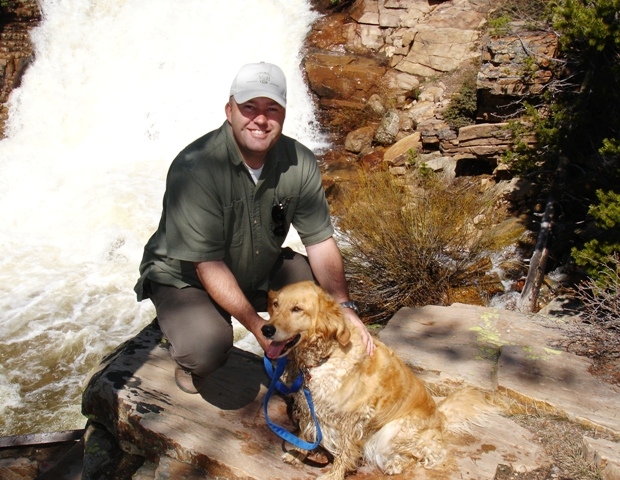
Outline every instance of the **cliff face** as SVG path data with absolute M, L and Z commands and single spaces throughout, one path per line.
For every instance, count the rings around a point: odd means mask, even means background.
M 304 63 L 310 88 L 316 95 L 321 121 L 330 134 L 335 145 L 344 146 L 345 155 L 353 154 L 357 160 L 375 162 L 381 158 L 384 149 L 415 132 L 421 136 L 416 149 L 420 152 L 437 152 L 451 157 L 463 155 L 490 163 L 483 171 L 491 173 L 499 157 L 511 146 L 512 139 L 503 122 L 516 117 L 518 107 L 524 99 L 537 96 L 553 78 L 552 68 L 557 49 L 557 38 L 549 32 L 533 31 L 518 23 L 508 25 L 499 32 L 483 33 L 493 2 L 482 0 L 435 1 L 419 0 L 357 0 L 346 5 L 337 13 L 316 0 L 317 9 L 325 14 L 314 26 L 308 37 Z M 448 125 L 442 114 L 460 87 L 469 78 L 475 84 L 476 100 L 475 125 L 460 129 Z
M 8 116 L 8 109 L 7 102 L 12 89 L 20 85 L 22 75 L 33 58 L 33 48 L 30 40 L 29 31 L 40 22 L 41 12 L 36 0 L 8 0 L 0 5 L 0 139 L 4 137 L 5 126 Z

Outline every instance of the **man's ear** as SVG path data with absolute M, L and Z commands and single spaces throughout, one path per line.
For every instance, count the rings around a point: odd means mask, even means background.
M 229 123 L 230 123 L 232 114 L 232 108 L 231 101 L 230 101 L 226 103 L 225 108 L 226 117 Z

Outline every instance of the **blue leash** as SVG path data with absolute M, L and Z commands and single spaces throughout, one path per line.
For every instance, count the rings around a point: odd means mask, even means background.
M 264 398 L 263 407 L 265 418 L 268 425 L 279 437 L 299 448 L 307 450 L 314 450 L 320 443 L 322 439 L 322 434 L 316 417 L 310 391 L 306 388 L 303 389 L 304 394 L 314 421 L 317 434 L 315 443 L 310 443 L 302 440 L 282 427 L 272 422 L 269 418 L 267 409 L 268 403 L 275 390 L 285 395 L 299 391 L 303 383 L 303 376 L 300 374 L 289 388 L 279 380 L 285 368 L 287 361 L 286 357 L 282 357 L 277 360 L 275 372 L 271 361 L 264 355 L 264 365 L 268 375 L 271 380 L 269 388 Z

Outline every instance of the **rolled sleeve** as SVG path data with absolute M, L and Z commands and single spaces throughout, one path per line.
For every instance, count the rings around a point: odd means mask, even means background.
M 305 246 L 310 246 L 325 240 L 335 234 L 331 220 L 329 206 L 326 198 L 319 166 L 315 156 L 312 152 L 301 144 L 296 144 L 297 153 L 302 169 L 300 197 L 292 222 Z

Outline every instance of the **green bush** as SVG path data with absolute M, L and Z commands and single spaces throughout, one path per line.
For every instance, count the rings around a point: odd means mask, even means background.
M 457 130 L 462 127 L 474 124 L 477 112 L 477 91 L 474 82 L 466 82 L 452 98 L 449 104 L 443 112 L 442 116 L 451 128 Z
M 561 105 L 564 116 L 562 124 L 563 143 L 567 151 L 586 154 L 598 152 L 606 140 L 620 138 L 620 117 L 617 113 L 620 109 L 620 0 L 562 0 L 554 10 L 554 26 L 560 34 L 559 39 L 561 51 L 566 61 L 565 74 L 568 80 L 554 100 Z
M 585 243 L 583 249 L 573 248 L 572 254 L 576 264 L 584 267 L 589 275 L 596 281 L 604 281 L 608 276 L 609 268 L 616 263 L 617 256 L 620 252 L 620 195 L 612 191 L 606 192 L 598 189 L 597 196 L 600 203 L 591 205 L 588 213 L 594 220 L 595 238 Z M 600 286 L 605 289 L 605 285 Z
M 510 16 L 506 15 L 500 15 L 502 16 L 491 17 L 488 22 L 488 26 L 491 35 L 496 36 L 501 36 L 507 34 L 509 31 L 509 25 L 512 20 Z
M 510 165 L 512 171 L 519 175 L 523 175 L 537 171 L 554 168 L 554 164 L 557 160 L 557 153 L 559 149 L 559 138 L 560 130 L 556 123 L 561 116 L 542 111 L 527 102 L 523 104 L 524 112 L 521 118 L 517 120 L 510 120 L 507 127 L 512 133 L 512 146 L 502 157 L 502 161 Z M 532 135 L 536 136 L 537 144 L 533 147 L 523 139 Z

